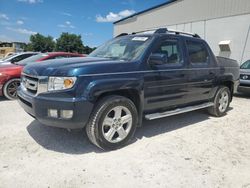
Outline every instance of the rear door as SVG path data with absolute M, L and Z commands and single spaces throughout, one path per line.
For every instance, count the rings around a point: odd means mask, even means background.
M 165 110 L 170 108 L 174 108 L 182 104 L 186 104 L 187 94 L 187 82 L 186 65 L 183 52 L 183 40 L 179 38 L 172 36 L 168 36 L 160 39 L 157 46 L 153 49 L 151 53 L 163 54 L 167 55 L 167 62 L 161 65 L 148 65 L 148 73 L 146 73 L 144 78 L 145 84 L 144 97 L 145 95 L 145 111 L 149 112 L 161 110 Z
M 198 39 L 187 39 L 186 42 L 186 47 L 188 59 L 188 69 L 189 67 L 188 76 L 188 94 L 190 102 L 200 102 L 209 100 L 213 96 L 212 92 L 215 85 L 216 78 L 217 72 L 218 70 L 216 65 L 214 59 L 212 59 L 212 53 L 209 48 L 206 42 L 202 40 Z

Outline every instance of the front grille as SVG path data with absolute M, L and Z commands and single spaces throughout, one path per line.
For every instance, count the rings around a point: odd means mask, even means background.
M 250 75 L 244 74 L 240 74 L 240 79 L 245 80 L 250 80 Z
M 38 89 L 38 83 L 39 79 L 28 75 L 23 75 L 22 78 L 22 82 L 23 88 L 24 86 L 27 90 L 28 91 L 33 94 L 36 94 Z

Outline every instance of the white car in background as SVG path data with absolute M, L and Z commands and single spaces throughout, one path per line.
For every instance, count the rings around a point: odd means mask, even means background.
M 38 54 L 40 52 L 23 52 L 21 53 L 17 53 L 6 57 L 0 60 L 0 64 L 8 64 L 12 63 L 15 64 L 15 63 L 27 58 L 34 55 Z

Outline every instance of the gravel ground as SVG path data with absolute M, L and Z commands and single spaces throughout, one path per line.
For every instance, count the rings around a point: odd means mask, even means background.
M 179 115 L 153 121 L 143 121 L 144 126 L 138 129 L 132 143 L 126 147 L 116 151 L 104 152 L 91 145 L 87 139 L 84 131 L 76 131 L 68 132 L 67 130 L 47 127 L 34 120 L 24 112 L 17 102 L 0 99 L 0 184 L 0 188 L 42 187 L 124 187 L 215 187 L 250 188 L 250 97 L 244 96 L 236 96 L 226 117 L 218 118 L 211 117 L 203 110 Z

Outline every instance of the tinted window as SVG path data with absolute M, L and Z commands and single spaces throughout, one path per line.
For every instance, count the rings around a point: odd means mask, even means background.
M 171 40 L 167 40 L 161 43 L 157 49 L 152 53 L 163 54 L 167 56 L 167 61 L 166 63 L 172 64 L 177 63 L 181 63 L 181 58 L 182 60 L 180 48 L 179 44 L 177 40 L 175 40 L 169 39 Z
M 34 54 L 22 54 L 24 55 L 20 55 L 12 59 L 11 62 L 14 62 L 12 63 L 17 62 L 18 62 L 29 57 L 33 55 Z
M 190 61 L 192 62 L 190 63 L 207 63 L 208 61 L 208 57 L 209 57 L 207 49 L 205 45 L 201 42 L 191 41 L 187 41 L 187 47 Z

